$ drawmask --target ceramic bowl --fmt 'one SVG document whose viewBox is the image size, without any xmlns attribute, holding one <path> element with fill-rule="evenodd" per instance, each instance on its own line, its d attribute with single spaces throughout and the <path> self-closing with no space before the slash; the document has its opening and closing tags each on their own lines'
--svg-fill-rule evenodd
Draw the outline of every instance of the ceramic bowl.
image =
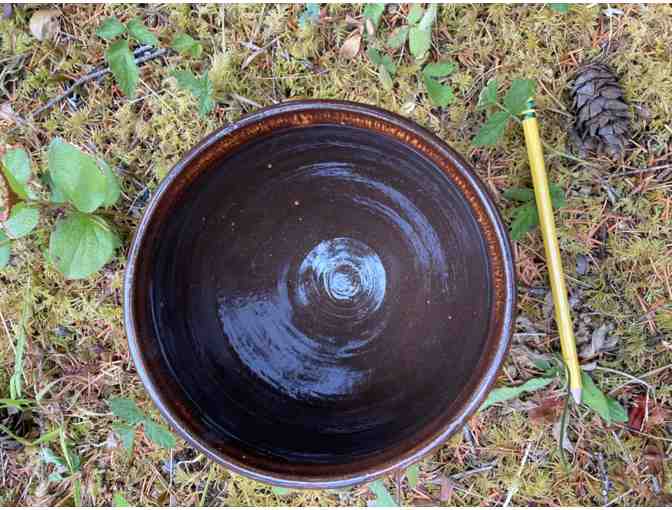
<svg viewBox="0 0 672 510">
<path fill-rule="evenodd" d="M 296 101 L 264 108 L 210 135 L 183 158 L 160 184 L 145 212 L 130 250 L 125 281 L 125 323 L 131 354 L 143 383 L 168 423 L 191 444 L 231 470 L 273 485 L 309 488 L 334 488 L 368 481 L 418 461 L 460 429 L 485 399 L 508 349 L 515 306 L 514 270 L 508 236 L 494 205 L 472 168 L 451 148 L 428 131 L 395 114 L 366 105 L 332 101 Z"/>
</svg>

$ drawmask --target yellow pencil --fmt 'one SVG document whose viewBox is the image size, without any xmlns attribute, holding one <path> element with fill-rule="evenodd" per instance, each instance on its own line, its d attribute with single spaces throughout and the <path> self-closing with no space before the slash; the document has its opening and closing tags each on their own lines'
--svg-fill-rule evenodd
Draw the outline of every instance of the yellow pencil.
<svg viewBox="0 0 672 510">
<path fill-rule="evenodd" d="M 531 98 L 528 102 L 528 109 L 523 114 L 522 122 L 541 229 L 544 244 L 553 300 L 555 307 L 555 315 L 558 328 L 563 356 L 569 373 L 569 383 L 571 394 L 577 403 L 581 402 L 582 385 L 581 375 L 562 265 L 554 218 L 550 191 L 536 116 L 534 102 Z"/>
</svg>

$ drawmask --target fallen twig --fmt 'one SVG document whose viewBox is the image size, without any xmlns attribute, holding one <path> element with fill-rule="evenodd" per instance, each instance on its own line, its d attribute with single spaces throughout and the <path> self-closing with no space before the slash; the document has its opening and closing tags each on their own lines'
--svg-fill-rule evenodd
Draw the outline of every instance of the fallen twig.
<svg viewBox="0 0 672 510">
<path fill-rule="evenodd" d="M 78 87 L 107 74 L 111 72 L 108 66 L 87 74 L 77 80 L 61 94 L 49 100 L 47 103 L 33 111 L 29 116 L 33 119 L 42 113 L 50 109 L 59 102 L 71 95 Z M 135 62 L 138 66 L 148 61 L 166 54 L 170 50 L 167 48 L 162 48 L 148 53 L 144 53 L 151 47 L 147 46 L 143 46 L 138 48 L 134 51 L 134 55 L 136 55 Z"/>
</svg>

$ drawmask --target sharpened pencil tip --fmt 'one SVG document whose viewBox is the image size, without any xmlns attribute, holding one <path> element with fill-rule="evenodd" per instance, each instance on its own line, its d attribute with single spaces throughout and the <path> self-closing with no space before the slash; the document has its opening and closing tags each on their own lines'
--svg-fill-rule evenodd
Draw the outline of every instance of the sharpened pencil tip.
<svg viewBox="0 0 672 510">
<path fill-rule="evenodd" d="M 571 393 L 574 399 L 577 404 L 580 404 L 582 399 L 582 389 L 580 388 L 573 388 L 572 390 L 571 388 Z"/>
</svg>

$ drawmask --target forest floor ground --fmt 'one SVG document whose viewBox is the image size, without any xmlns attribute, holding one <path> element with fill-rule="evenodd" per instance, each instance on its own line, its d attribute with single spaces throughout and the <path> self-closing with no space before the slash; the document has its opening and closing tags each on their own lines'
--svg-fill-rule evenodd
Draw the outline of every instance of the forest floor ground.
<svg viewBox="0 0 672 510">
<path fill-rule="evenodd" d="M 557 213 L 558 229 L 581 351 L 598 344 L 583 360 L 601 390 L 616 398 L 632 417 L 644 404 L 643 420 L 612 425 L 584 406 L 570 406 L 566 443 L 567 469 L 563 467 L 557 440 L 558 407 L 552 403 L 565 396 L 559 383 L 473 415 L 466 429 L 420 463 L 415 488 L 403 473 L 383 481 L 389 492 L 403 504 L 501 505 L 510 494 L 513 505 L 640 505 L 669 503 L 672 431 L 672 8 L 667 5 L 578 5 L 563 14 L 543 5 L 440 6 L 433 32 L 431 60 L 451 60 L 458 68 L 445 82 L 453 88 L 456 100 L 445 108 L 432 107 L 408 49 L 389 51 L 384 44 L 393 28 L 403 25 L 409 6 L 389 4 L 374 37 L 365 36 L 355 57 L 339 51 L 362 17 L 362 5 L 325 5 L 313 20 L 300 5 L 198 6 L 71 5 L 60 8 L 60 31 L 52 40 L 38 41 L 29 31 L 29 20 L 36 7 L 16 7 L 11 17 L 0 22 L 0 144 L 21 145 L 29 151 L 37 168 L 45 169 L 48 142 L 57 135 L 106 159 L 119 174 L 124 195 L 112 212 L 124 244 L 113 261 L 87 280 L 65 280 L 43 257 L 55 214 L 43 216 L 36 234 L 14 242 L 10 265 L 0 272 L 0 398 L 9 398 L 9 380 L 15 372 L 14 347 L 24 308 L 28 309 L 22 396 L 32 402 L 20 419 L 0 408 L 0 423 L 30 441 L 55 429 L 62 429 L 82 463 L 73 476 L 49 480 L 56 467 L 44 461 L 45 446 L 62 456 L 60 441 L 22 446 L 0 431 L 0 505 L 71 504 L 77 479 L 83 505 L 109 505 L 117 492 L 133 505 L 365 505 L 375 497 L 367 485 L 336 491 L 280 491 L 226 471 L 178 439 L 175 450 L 160 449 L 138 432 L 133 456 L 127 455 L 112 429 L 113 417 L 106 401 L 115 396 L 133 399 L 147 415 L 161 419 L 138 378 L 129 354 L 122 321 L 122 284 L 128 245 L 149 195 L 179 158 L 208 133 L 261 106 L 295 98 L 329 98 L 359 101 L 395 111 L 430 129 L 466 157 L 487 186 L 508 223 L 517 204 L 502 196 L 505 189 L 531 185 L 522 132 L 513 122 L 495 148 L 476 148 L 471 142 L 487 115 L 476 107 L 480 90 L 495 76 L 504 89 L 515 78 L 535 79 L 542 138 L 558 152 L 546 154 L 551 179 L 565 191 L 567 204 Z M 622 161 L 593 156 L 582 162 L 564 156 L 570 123 L 568 84 L 581 64 L 604 54 L 621 79 L 633 115 L 631 143 Z M 95 35 L 96 27 L 109 15 L 126 21 L 139 16 L 167 46 L 175 33 L 185 32 L 202 42 L 204 50 L 199 59 L 170 54 L 142 65 L 137 98 L 124 98 L 110 76 L 92 82 L 31 121 L 30 113 L 60 93 L 68 83 L 103 63 L 107 42 Z M 498 385 L 515 386 L 540 375 L 532 360 L 560 351 L 556 329 L 551 316 L 542 241 L 536 228 L 514 243 L 519 285 L 517 332 Z M 171 72 L 186 68 L 210 74 L 217 107 L 202 119 L 194 96 L 176 87 Z M 388 53 L 398 66 L 392 90 L 386 90 L 365 51 L 371 46 Z"/>
</svg>

